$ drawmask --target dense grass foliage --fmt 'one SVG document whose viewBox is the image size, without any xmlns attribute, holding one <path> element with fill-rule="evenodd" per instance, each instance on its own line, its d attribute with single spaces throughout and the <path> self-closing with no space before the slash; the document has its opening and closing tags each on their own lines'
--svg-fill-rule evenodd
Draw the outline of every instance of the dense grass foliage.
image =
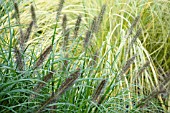
<svg viewBox="0 0 170 113">
<path fill-rule="evenodd" d="M 157 0 L 153 2 L 149 0 L 128 1 L 124 0 L 73 0 L 35 0 L 31 1 L 23 0 L 18 1 L 2 0 L 0 7 L 0 62 L 0 112 L 5 113 L 41 112 L 96 113 L 119 113 L 154 112 L 152 113 L 170 112 L 170 87 L 169 83 L 170 79 L 170 66 L 169 52 L 170 46 L 169 29 L 169 19 L 170 3 L 168 0 L 161 1 Z"/>
</svg>

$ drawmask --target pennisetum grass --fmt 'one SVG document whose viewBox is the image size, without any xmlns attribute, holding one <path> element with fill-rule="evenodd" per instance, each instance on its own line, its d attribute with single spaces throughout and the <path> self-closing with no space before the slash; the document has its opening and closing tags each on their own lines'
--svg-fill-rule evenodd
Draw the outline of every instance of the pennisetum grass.
<svg viewBox="0 0 170 113">
<path fill-rule="evenodd" d="M 140 76 L 149 65 L 151 63 L 148 61 L 144 64 L 143 65 L 137 72 L 133 80 L 134 80 Z"/>
<path fill-rule="evenodd" d="M 103 5 L 99 14 L 96 20 L 96 23 L 94 31 L 96 33 L 99 31 L 101 23 L 103 19 L 104 13 L 105 15 L 106 5 Z M 95 23 L 95 19 L 94 17 L 94 21 Z"/>
<path fill-rule="evenodd" d="M 75 24 L 74 33 L 74 37 L 76 38 L 78 34 L 79 28 L 80 30 L 80 25 L 82 20 L 82 16 L 80 14 L 77 18 L 77 20 Z"/>
<path fill-rule="evenodd" d="M 88 30 L 86 33 L 84 41 L 84 48 L 86 48 L 87 47 L 92 34 L 92 32 Z"/>
<path fill-rule="evenodd" d="M 102 90 L 103 90 L 105 86 L 107 81 L 106 80 L 102 80 L 98 87 L 97 87 L 95 92 L 93 94 L 92 99 L 93 101 L 98 103 L 100 99 L 100 97 L 99 97 L 102 92 Z"/>
<path fill-rule="evenodd" d="M 96 103 L 98 107 L 99 106 L 101 106 L 99 105 L 103 102 L 101 100 L 105 99 L 104 98 L 104 96 L 101 96 L 102 93 L 107 82 L 107 80 L 105 79 L 101 81 L 99 85 L 96 89 L 92 96 L 92 101 Z M 93 112 L 97 112 L 97 108 L 95 107 L 93 110 L 92 106 L 88 112 L 92 111 Z"/>
<path fill-rule="evenodd" d="M 65 57 L 67 60 L 68 57 L 67 49 L 69 36 L 70 34 L 70 29 L 68 27 L 65 32 L 64 40 L 63 45 L 64 59 Z M 63 69 L 66 69 L 68 64 L 68 62 L 66 59 L 64 62 Z"/>
<path fill-rule="evenodd" d="M 25 44 L 28 40 L 30 36 L 32 29 L 33 25 L 33 21 L 31 21 L 27 29 L 26 28 L 26 32 L 24 34 L 22 28 L 20 26 L 21 25 L 20 21 L 20 17 L 18 5 L 15 1 L 14 3 L 15 12 L 16 16 L 16 20 L 19 25 L 19 28 L 20 36 L 19 40 L 20 48 L 19 50 L 16 46 L 14 49 L 15 50 L 14 53 L 15 51 L 16 62 L 18 65 L 20 72 L 21 70 L 23 71 L 25 63 L 24 62 L 24 56 L 22 58 L 22 55 L 24 55 L 25 47 Z M 31 10 L 32 8 L 34 6 L 31 6 Z M 35 16 L 35 13 L 34 14 Z"/>
<path fill-rule="evenodd" d="M 139 28 L 136 33 L 136 34 L 133 38 L 130 44 L 131 46 L 135 43 L 137 38 L 140 36 L 142 30 L 143 29 Z"/>
<path fill-rule="evenodd" d="M 66 15 L 64 15 L 63 20 L 62 26 L 63 28 L 63 37 L 64 35 L 63 42 L 63 51 L 66 52 L 66 47 L 67 49 L 68 42 L 70 31 L 70 29 L 65 26 L 67 26 L 66 21 L 67 23 L 67 19 Z"/>
<path fill-rule="evenodd" d="M 140 15 L 138 15 L 135 19 L 131 25 L 131 26 L 126 36 L 124 37 L 126 38 L 130 37 L 128 36 L 131 35 L 134 28 L 138 22 L 140 18 Z"/>
<path fill-rule="evenodd" d="M 56 21 L 60 20 L 59 19 L 59 17 L 61 13 L 61 11 L 63 7 L 65 0 L 60 0 L 60 2 L 58 6 L 59 6 L 57 10 Z"/>
<path fill-rule="evenodd" d="M 62 24 L 63 38 L 64 36 L 63 41 L 63 45 L 62 46 L 64 57 L 65 58 L 67 59 L 68 57 L 67 49 L 70 32 L 70 30 L 71 29 L 67 28 L 67 17 L 68 16 L 64 15 L 62 20 Z M 65 70 L 67 68 L 68 62 L 67 60 L 64 60 L 63 69 Z"/>
<path fill-rule="evenodd" d="M 29 40 L 30 35 L 32 31 L 33 23 L 35 22 L 31 21 L 28 28 L 27 28 L 23 38 L 24 42 L 24 44 Z M 25 47 L 26 46 L 24 46 L 24 47 Z"/>
<path fill-rule="evenodd" d="M 84 41 L 84 48 L 86 48 L 88 44 L 91 39 L 91 38 L 93 35 L 93 33 L 97 33 L 99 31 L 101 23 L 103 19 L 104 14 L 106 9 L 106 5 L 103 5 L 101 10 L 98 16 L 99 17 L 94 17 L 94 18 L 91 25 L 91 29 L 87 30 Z"/>
<path fill-rule="evenodd" d="M 131 64 L 134 63 L 135 57 L 136 59 L 137 54 L 135 54 L 132 58 L 128 59 L 125 64 L 122 68 L 122 70 L 120 74 L 118 74 L 122 76 L 125 72 L 126 73 L 130 67 Z"/>
<path fill-rule="evenodd" d="M 67 18 L 66 13 L 63 17 L 62 23 L 63 35 L 67 34 L 66 33 L 67 20 Z"/>
<path fill-rule="evenodd" d="M 80 69 L 77 69 L 75 73 L 74 71 L 74 73 L 70 75 L 71 76 L 64 81 L 66 82 L 63 82 L 57 91 L 54 95 L 54 96 L 51 97 L 45 101 L 42 105 L 37 111 L 37 113 L 41 112 L 49 103 L 55 100 L 55 101 L 58 100 L 63 93 L 74 84 L 75 80 L 79 77 L 80 73 Z"/>
<path fill-rule="evenodd" d="M 33 22 L 34 25 L 37 26 L 37 22 L 36 17 L 35 9 L 33 5 L 31 5 L 31 15 Z"/>
<path fill-rule="evenodd" d="M 42 81 L 44 82 L 39 82 L 38 85 L 32 90 L 36 93 L 39 93 L 42 88 L 46 86 L 45 82 L 46 84 L 51 78 L 52 80 L 53 72 L 48 73 L 50 74 L 45 75 Z M 29 97 L 31 97 L 31 99 L 33 99 L 37 96 L 33 94 Z"/>
<path fill-rule="evenodd" d="M 131 47 L 133 47 L 133 45 L 136 41 L 136 39 L 140 36 L 142 29 L 141 28 L 137 30 L 136 34 L 131 41 L 127 49 L 126 53 L 127 55 Z"/>
<path fill-rule="evenodd" d="M 45 60 L 51 51 L 52 49 L 52 45 L 49 46 L 44 50 L 45 51 L 41 53 L 38 59 L 33 67 L 33 69 L 35 69 L 39 67 L 41 64 L 42 66 L 42 64 Z"/>
<path fill-rule="evenodd" d="M 24 36 L 23 31 L 20 25 L 21 25 L 20 21 L 20 17 L 18 5 L 15 1 L 14 3 L 15 15 L 16 21 L 19 26 L 19 31 L 20 33 L 19 42 L 22 53 L 24 50 L 24 42 L 23 38 Z"/>
<path fill-rule="evenodd" d="M 65 0 L 60 0 L 55 21 L 54 23 L 48 16 L 44 19 L 39 12 L 36 16 L 33 4 L 31 6 L 31 13 L 32 19 L 24 32 L 22 30 L 20 19 L 20 17 L 25 16 L 25 12 L 19 11 L 18 4 L 14 1 L 14 6 L 16 17 L 16 23 L 18 26 L 20 35 L 18 41 L 19 45 L 13 43 L 13 37 L 17 36 L 15 29 L 10 20 L 10 15 L 8 20 L 9 26 L 6 26 L 6 22 L 0 25 L 0 63 L 0 80 L 2 84 L 0 88 L 0 109 L 4 112 L 34 112 L 32 111 L 41 112 L 84 112 L 117 112 L 138 112 L 138 110 L 144 112 L 157 112 L 162 110 L 160 103 L 156 102 L 162 97 L 161 93 L 169 92 L 168 85 L 169 78 L 165 76 L 165 81 L 160 82 L 155 66 L 150 55 L 144 46 L 148 45 L 151 41 L 146 44 L 148 36 L 152 37 L 160 35 L 160 28 L 166 28 L 166 26 L 162 27 L 156 27 L 155 20 L 157 21 L 161 20 L 163 25 L 165 17 L 157 17 L 153 15 L 160 13 L 158 12 L 152 14 L 148 13 L 148 6 L 150 11 L 151 9 L 157 10 L 157 8 L 153 7 L 154 2 L 150 3 L 142 1 L 142 7 L 138 8 L 140 1 L 121 3 L 117 1 L 107 1 L 108 6 L 106 11 L 106 5 L 103 5 L 98 15 L 94 17 L 90 26 L 87 30 L 85 35 L 78 37 L 79 31 L 84 31 L 84 25 L 91 16 L 94 15 L 91 11 L 96 10 L 90 6 L 91 1 L 83 2 L 83 8 L 81 2 L 75 5 L 68 5 L 68 7 L 63 8 L 63 7 Z M 37 18 L 40 28 L 47 31 L 46 37 L 52 38 L 52 44 L 48 45 L 37 59 L 36 53 L 37 49 L 36 41 L 45 34 L 36 35 L 30 40 L 30 36 L 33 30 L 33 25 L 37 25 Z M 67 20 L 67 15 L 62 15 L 62 23 L 60 27 L 58 21 L 60 17 L 62 9 L 64 9 L 64 13 L 68 13 L 72 12 L 82 14 L 77 17 L 76 23 L 72 25 L 72 19 L 75 19 L 73 15 Z M 48 8 L 41 6 L 41 11 L 55 8 L 54 0 L 36 3 L 38 10 L 41 3 L 51 2 Z M 66 69 L 61 69 L 61 63 L 63 63 L 64 67 L 69 67 L 69 69 L 76 70 L 68 78 L 64 78 Z M 128 20 L 140 11 L 140 15 L 135 18 L 126 34 L 126 25 L 131 22 Z M 15 60 L 10 56 L 7 60 L 5 56 L 11 53 L 6 48 L 7 46 L 10 50 L 13 44 Z M 128 38 L 132 33 L 139 20 L 140 18 L 140 28 L 136 27 L 137 31 L 133 38 Z M 93 91 L 94 86 L 99 78 L 108 78 L 108 81 L 102 79 L 97 88 Z M 50 56 L 45 65 L 34 73 L 35 69 L 41 66 L 50 53 Z M 13 68 L 17 65 L 18 71 L 24 71 L 24 76 L 20 79 L 18 79 L 21 74 Z M 0 11 L 5 10 L 9 16 L 8 8 L 5 7 L 5 5 L 0 5 Z M 29 48 L 24 48 L 28 40 L 34 42 Z M 82 9 L 89 10 L 89 13 L 74 10 L 74 7 Z M 162 104 L 168 104 L 168 98 L 162 98 L 161 105 Z M 116 77 L 124 75 L 125 74 L 129 76 L 123 76 L 123 79 L 117 81 Z M 67 92 L 65 91 L 68 89 L 74 84 L 77 79 L 78 81 L 74 87 Z M 101 22 L 104 22 L 104 31 L 100 30 Z M 61 36 L 63 40 L 60 48 L 58 43 Z M 76 39 L 79 37 L 77 42 L 75 40 L 71 41 L 70 36 Z M 148 24 L 149 17 L 155 18 Z M 103 94 L 104 87 L 107 81 L 108 84 Z M 97 32 L 101 32 L 93 39 L 92 38 Z M 59 49 L 63 50 L 63 55 L 58 52 Z M 138 87 L 142 88 L 139 92 L 135 91 Z M 41 26 L 45 23 L 51 23 L 47 26 Z M 10 44 L 6 37 L 10 35 Z M 104 14 L 107 14 L 106 19 L 103 21 Z M 74 43 L 69 46 L 68 40 Z M 34 77 L 42 78 L 41 82 Z M 27 2 L 25 2 L 24 7 L 28 7 Z M 84 41 L 83 46 L 78 44 Z M 142 12 L 137 9 L 144 8 Z M 141 33 L 143 32 L 142 36 L 137 40 Z M 53 34 L 51 34 L 51 30 L 55 30 Z M 96 5 L 100 3 L 93 1 Z M 88 17 L 82 18 L 84 14 Z M 167 105 L 164 110 L 169 109 Z M 90 41 L 94 42 L 89 46 Z M 55 70 L 55 77 L 53 71 L 48 70 Z M 152 16 L 144 17 L 148 14 Z M 163 48 L 165 43 L 159 48 Z M 94 51 L 99 52 L 94 55 Z M 86 48 L 85 53 L 82 49 Z M 10 34 L 8 34 L 8 29 L 10 30 Z M 35 76 L 30 76 L 31 74 L 35 74 Z M 134 2 L 135 6 L 131 7 Z M 82 22 L 83 26 L 79 27 Z M 121 66 L 124 61 L 125 65 Z M 80 72 L 79 65 L 81 68 L 81 74 Z M 77 78 L 81 75 L 82 75 L 80 79 Z M 6 14 L 2 19 L 6 18 Z M 73 25 L 73 29 L 69 27 Z M 147 58 L 149 62 L 145 62 Z M 152 105 L 146 104 L 150 102 Z M 118 2 L 116 5 L 112 4 Z M 67 23 L 71 25 L 68 27 Z M 137 100 L 137 103 L 133 103 Z M 73 45 L 77 44 L 76 47 Z M 127 42 L 123 40 L 128 40 Z"/>
<path fill-rule="evenodd" d="M 166 84 L 170 81 L 170 76 L 169 76 L 167 77 L 166 77 L 164 81 L 162 83 L 161 82 L 159 86 L 152 91 L 150 95 L 143 99 L 142 99 L 139 101 L 138 102 L 135 107 L 138 108 L 138 107 L 142 108 L 144 106 L 153 98 L 157 97 L 159 94 L 167 92 L 166 91 L 166 87 L 165 89 Z"/>
<path fill-rule="evenodd" d="M 19 71 L 23 71 L 24 67 L 24 63 L 22 59 L 24 59 L 22 57 L 22 53 L 20 51 L 16 46 L 14 49 L 16 61 L 16 63 L 18 67 Z"/>
<path fill-rule="evenodd" d="M 97 19 L 96 15 L 93 19 L 91 26 L 91 28 L 90 28 L 92 32 L 95 32 L 96 30 L 97 23 Z"/>
<path fill-rule="evenodd" d="M 15 17 L 16 17 L 19 24 L 20 24 L 20 17 L 18 5 L 15 1 L 14 4 L 15 13 Z"/>
</svg>

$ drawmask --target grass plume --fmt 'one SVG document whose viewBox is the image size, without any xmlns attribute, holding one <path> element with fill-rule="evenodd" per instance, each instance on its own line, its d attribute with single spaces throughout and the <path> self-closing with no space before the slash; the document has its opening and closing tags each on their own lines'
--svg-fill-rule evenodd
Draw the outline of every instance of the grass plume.
<svg viewBox="0 0 170 113">
<path fill-rule="evenodd" d="M 101 24 L 101 23 L 103 19 L 104 14 L 106 9 L 106 5 L 103 5 L 101 10 L 98 16 L 98 18 L 96 17 L 95 16 L 92 22 L 91 27 L 89 30 L 87 30 L 84 41 L 84 48 L 86 48 L 90 40 L 90 39 L 93 35 L 93 33 L 97 33 Z"/>
<path fill-rule="evenodd" d="M 159 94 L 167 92 L 166 91 L 166 87 L 165 89 L 166 84 L 168 84 L 170 80 L 170 75 L 168 76 L 167 76 L 163 82 L 159 84 L 159 86 L 154 89 L 156 90 L 152 91 L 150 95 L 143 99 L 142 99 L 137 103 L 136 108 L 140 107 L 141 108 L 147 104 L 151 99 L 157 97 Z"/>
<path fill-rule="evenodd" d="M 84 48 L 86 48 L 87 47 L 92 34 L 92 33 L 89 29 L 86 33 L 86 35 L 84 41 Z"/>
<path fill-rule="evenodd" d="M 15 15 L 16 21 L 17 19 L 18 24 L 20 24 L 20 16 L 19 12 L 18 3 L 14 2 Z"/>
<path fill-rule="evenodd" d="M 80 14 L 77 18 L 77 20 L 75 24 L 74 33 L 74 37 L 76 38 L 77 37 L 80 26 L 81 21 L 82 19 L 81 20 L 82 16 Z"/>
<path fill-rule="evenodd" d="M 55 100 L 59 99 L 59 98 L 68 88 L 72 86 L 76 79 L 79 77 L 80 73 L 80 69 L 77 69 L 74 73 L 70 75 L 70 77 L 65 80 L 66 81 L 62 83 L 62 84 L 54 95 L 55 96 L 53 96 L 48 99 L 46 99 L 48 100 L 44 102 L 40 108 L 41 109 L 38 109 L 37 113 L 41 112 L 48 104 Z"/>
<path fill-rule="evenodd" d="M 95 102 L 97 102 L 100 97 L 99 97 L 107 81 L 105 80 L 106 79 L 102 80 L 94 93 L 92 97 L 92 100 Z"/>
<path fill-rule="evenodd" d="M 103 5 L 100 12 L 96 21 L 96 28 L 95 26 L 96 29 L 94 31 L 95 33 L 99 31 L 101 23 L 103 19 L 104 13 L 105 15 L 106 5 Z"/>
<path fill-rule="evenodd" d="M 136 41 L 136 39 L 140 36 L 142 29 L 141 28 L 137 30 L 136 34 L 131 41 L 126 52 L 126 56 L 127 55 L 131 47 L 133 47 L 133 45 Z"/>
<path fill-rule="evenodd" d="M 20 47 L 22 52 L 24 51 L 24 41 L 23 37 L 24 37 L 23 31 L 20 25 L 21 25 L 20 21 L 20 17 L 19 10 L 18 3 L 14 2 L 15 15 L 16 21 L 19 26 L 20 37 L 19 38 Z"/>
<path fill-rule="evenodd" d="M 62 24 L 63 34 L 65 35 L 67 24 L 67 18 L 66 13 L 63 17 Z"/>
<path fill-rule="evenodd" d="M 34 67 L 32 68 L 34 69 L 38 67 L 43 63 L 47 56 L 51 51 L 52 49 L 52 45 L 50 45 L 50 46 L 46 48 L 44 52 L 41 54 L 36 62 Z"/>
<path fill-rule="evenodd" d="M 137 30 L 136 34 L 133 38 L 130 44 L 131 46 L 135 43 L 137 38 L 140 36 L 142 29 L 141 28 Z"/>
<path fill-rule="evenodd" d="M 24 64 L 21 52 L 20 51 L 16 46 L 14 49 L 16 61 L 16 63 L 18 67 L 19 71 L 23 71 L 24 67 Z"/>
<path fill-rule="evenodd" d="M 37 23 L 35 10 L 34 6 L 31 4 L 31 14 L 32 20 L 34 25 L 37 26 Z"/>
<path fill-rule="evenodd" d="M 58 22 L 59 17 L 61 13 L 61 11 L 63 7 L 65 0 L 60 0 L 60 2 L 58 6 L 56 19 Z"/>
<path fill-rule="evenodd" d="M 134 61 L 137 55 L 135 54 L 133 57 L 127 60 L 125 65 L 124 65 L 120 74 L 121 75 L 122 75 L 127 72 L 130 67 L 130 66 Z"/>
<path fill-rule="evenodd" d="M 25 33 L 24 36 L 24 42 L 25 44 L 28 40 L 32 31 L 33 23 L 33 21 L 31 21 L 28 28 L 27 28 Z"/>
<path fill-rule="evenodd" d="M 128 31 L 127 35 L 124 37 L 126 38 L 130 37 L 128 36 L 131 35 L 134 28 L 138 22 L 140 18 L 140 15 L 138 15 L 132 23 L 130 29 Z"/>
<path fill-rule="evenodd" d="M 97 18 L 96 15 L 93 19 L 91 26 L 91 29 L 92 33 L 96 31 L 97 22 Z"/>
<path fill-rule="evenodd" d="M 70 29 L 68 28 L 67 27 L 64 37 L 63 46 L 63 50 L 65 53 L 68 45 L 68 41 L 70 33 Z"/>
<path fill-rule="evenodd" d="M 148 66 L 149 66 L 150 62 L 148 60 L 141 68 L 137 73 L 134 79 L 134 80 L 141 75 Z"/>
</svg>

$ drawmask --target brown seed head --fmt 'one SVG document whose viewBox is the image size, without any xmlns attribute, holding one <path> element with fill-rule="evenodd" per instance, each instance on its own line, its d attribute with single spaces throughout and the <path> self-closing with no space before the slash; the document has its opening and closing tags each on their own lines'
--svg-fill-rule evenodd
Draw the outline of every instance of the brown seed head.
<svg viewBox="0 0 170 113">
<path fill-rule="evenodd" d="M 130 28 L 126 36 L 124 37 L 126 38 L 130 37 L 128 36 L 132 34 L 133 29 L 136 25 L 138 22 L 140 18 L 140 15 L 138 15 L 132 23 Z"/>
<path fill-rule="evenodd" d="M 77 20 L 75 24 L 74 33 L 74 37 L 76 38 L 78 34 L 79 28 L 80 28 L 81 18 L 82 18 L 80 14 L 77 18 Z"/>
<path fill-rule="evenodd" d="M 31 5 L 31 15 L 33 23 L 33 24 L 37 26 L 37 22 L 36 17 L 35 9 L 33 5 Z"/>
<path fill-rule="evenodd" d="M 52 49 L 52 45 L 50 45 L 50 46 L 45 49 L 45 50 L 40 56 L 35 64 L 34 68 L 33 66 L 34 69 L 38 67 L 43 63 L 47 56 L 51 51 Z"/>
<path fill-rule="evenodd" d="M 43 110 L 46 106 L 47 105 L 54 101 L 55 100 L 59 99 L 62 94 L 70 87 L 71 87 L 77 78 L 79 77 L 80 73 L 80 69 L 77 69 L 75 73 L 74 71 L 74 73 L 70 75 L 70 77 L 66 79 L 64 83 L 60 86 L 57 92 L 43 103 L 40 109 L 37 109 L 39 110 L 35 113 L 38 113 L 42 111 L 42 108 Z"/>
<path fill-rule="evenodd" d="M 24 65 L 21 52 L 20 51 L 16 46 L 14 49 L 16 61 L 16 63 L 18 67 L 19 71 L 23 71 L 24 67 Z"/>
<path fill-rule="evenodd" d="M 25 34 L 24 35 L 24 42 L 25 44 L 28 40 L 30 36 L 32 29 L 33 25 L 33 21 L 31 21 L 28 28 L 27 29 Z"/>
<path fill-rule="evenodd" d="M 92 101 L 97 101 L 105 85 L 107 81 L 106 80 L 102 80 L 101 82 L 94 93 L 92 99 L 94 100 Z"/>
<path fill-rule="evenodd" d="M 86 33 L 86 36 L 84 40 L 84 47 L 85 49 L 88 45 L 90 39 L 92 35 L 92 32 L 88 30 Z"/>
<path fill-rule="evenodd" d="M 96 27 L 95 25 L 96 29 L 94 31 L 95 33 L 98 32 L 98 31 L 100 28 L 101 23 L 103 19 L 104 14 L 106 9 L 106 5 L 103 5 L 99 15 L 98 16 L 96 23 Z"/>
<path fill-rule="evenodd" d="M 137 56 L 136 53 L 133 57 L 126 61 L 126 64 L 123 66 L 122 71 L 120 75 L 122 75 L 129 69 L 131 64 L 134 62 L 136 56 Z"/>
<path fill-rule="evenodd" d="M 63 33 L 65 36 L 66 32 L 65 34 L 66 31 L 67 19 L 66 13 L 63 17 L 62 27 L 63 29 Z"/>
<path fill-rule="evenodd" d="M 57 22 L 61 13 L 61 11 L 63 7 L 65 0 L 60 0 L 60 2 L 58 6 L 57 13 L 56 20 Z"/>
</svg>

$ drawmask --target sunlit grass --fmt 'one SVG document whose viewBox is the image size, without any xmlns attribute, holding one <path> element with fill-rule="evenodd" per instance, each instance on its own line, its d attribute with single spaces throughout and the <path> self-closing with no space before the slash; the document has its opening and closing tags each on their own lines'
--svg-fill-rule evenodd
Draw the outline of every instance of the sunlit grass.
<svg viewBox="0 0 170 113">
<path fill-rule="evenodd" d="M 19 26 L 26 29 L 31 21 L 30 5 L 30 1 L 20 1 L 19 6 L 21 25 L 16 24 L 12 2 L 8 1 L 3 5 L 3 9 L 0 31 L 1 32 L 0 45 L 1 54 L 0 59 L 1 78 L 0 97 L 2 112 L 30 112 L 35 111 L 74 112 L 116 112 L 160 112 L 162 111 L 167 112 L 170 110 L 168 98 L 169 92 L 168 87 L 168 81 L 164 86 L 168 90 L 159 89 L 164 78 L 162 74 L 166 74 L 166 72 L 169 68 L 168 50 L 169 46 L 169 25 L 168 16 L 163 15 L 163 13 L 168 14 L 169 4 L 167 0 L 154 2 L 141 0 L 128 2 L 124 0 L 120 1 L 102 1 L 98 0 L 94 1 L 88 0 L 76 1 L 68 0 L 64 5 L 59 19 L 56 24 L 56 11 L 59 1 L 49 0 L 34 0 L 35 11 L 37 20 L 37 26 L 33 27 L 30 38 L 26 44 L 26 51 L 22 56 L 24 59 L 24 70 L 18 70 L 18 65 L 16 62 L 14 50 L 16 45 L 19 47 L 17 43 L 19 36 L 20 38 Z M 93 34 L 86 47 L 84 46 L 86 35 L 86 31 L 90 30 L 94 16 L 97 17 L 103 4 L 106 4 L 106 11 L 98 33 Z M 70 28 L 70 33 L 66 47 L 66 51 L 63 51 L 64 35 L 63 36 L 62 19 L 65 13 L 67 16 L 67 28 Z M 47 56 L 43 57 L 45 61 L 40 66 L 35 66 L 41 57 L 46 48 L 52 45 L 52 50 Z M 80 29 L 76 38 L 73 33 L 75 23 L 79 15 L 81 15 L 81 20 Z M 94 94 L 102 80 L 107 81 L 96 99 L 94 101 Z M 80 77 L 75 81 L 68 76 L 73 74 L 78 67 L 80 70 Z M 128 35 L 136 16 L 140 16 L 138 23 L 133 27 L 132 34 Z M 62 91 L 62 84 L 66 81 L 71 79 L 73 83 L 64 85 L 66 88 Z M 164 96 L 160 95 L 151 95 L 155 91 L 163 90 Z M 141 33 L 132 44 L 134 37 L 139 29 L 141 29 Z M 144 107 L 140 100 L 149 98 L 150 93 L 152 98 L 146 101 Z M 41 89 L 37 90 L 38 84 L 44 85 Z M 51 77 L 43 78 L 50 73 L 53 73 Z M 129 60 L 134 57 L 133 62 L 127 64 Z M 54 100 L 47 101 L 54 96 Z M 162 73 L 159 72 L 161 67 Z"/>
</svg>

